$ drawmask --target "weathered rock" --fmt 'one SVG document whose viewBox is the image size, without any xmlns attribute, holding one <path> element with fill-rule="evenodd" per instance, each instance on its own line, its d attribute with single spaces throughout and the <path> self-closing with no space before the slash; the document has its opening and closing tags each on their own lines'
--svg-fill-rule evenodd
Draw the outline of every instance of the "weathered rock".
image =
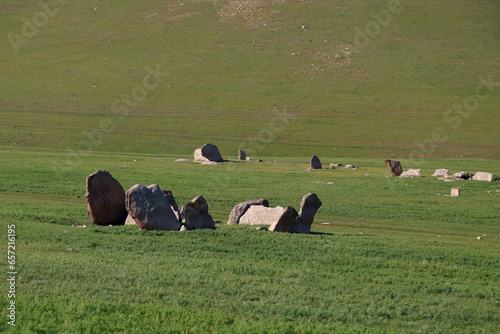
<svg viewBox="0 0 500 334">
<path fill-rule="evenodd" d="M 314 169 L 322 169 L 322 165 L 319 158 L 315 155 L 313 155 L 310 162 L 310 167 Z"/>
<path fill-rule="evenodd" d="M 402 174 L 403 170 L 400 162 L 399 161 L 399 160 L 386 159 L 384 161 L 389 169 L 391 173 L 391 176 L 399 176 Z"/>
<path fill-rule="evenodd" d="M 125 225 L 137 225 L 137 223 L 134 219 L 130 214 L 128 214 L 126 219 L 125 221 Z"/>
<path fill-rule="evenodd" d="M 357 166 L 356 166 L 348 164 L 349 165 L 345 165 L 345 168 L 350 169 L 356 169 L 359 167 Z"/>
<path fill-rule="evenodd" d="M 409 170 L 404 172 L 399 176 L 402 177 L 421 177 L 422 175 L 421 170 L 419 169 L 409 169 Z"/>
<path fill-rule="evenodd" d="M 304 195 L 301 203 L 300 210 L 296 222 L 296 226 L 293 230 L 293 232 L 304 233 L 309 233 L 317 210 L 321 207 L 322 203 L 316 194 L 312 193 L 307 193 L 309 194 Z"/>
<path fill-rule="evenodd" d="M 185 222 L 188 230 L 201 229 L 215 229 L 215 224 L 211 216 L 208 212 L 208 204 L 204 197 L 200 195 L 196 197 L 187 203 L 184 207 Z"/>
<path fill-rule="evenodd" d="M 168 190 L 162 190 L 162 193 L 166 199 L 167 199 L 171 206 L 173 210 L 178 212 L 179 210 L 178 206 L 172 193 L 172 191 Z"/>
<path fill-rule="evenodd" d="M 239 150 L 238 153 L 238 159 L 241 160 L 246 160 L 246 152 L 242 150 Z"/>
<path fill-rule="evenodd" d="M 201 150 L 203 156 L 211 161 L 218 162 L 222 162 L 224 161 L 217 147 L 218 146 L 208 143 L 203 146 Z"/>
<path fill-rule="evenodd" d="M 138 184 L 136 184 L 127 191 L 125 197 L 125 202 L 127 210 L 132 217 L 134 219 L 141 229 L 152 230 L 176 230 L 178 231 L 181 225 L 178 219 L 175 215 L 168 200 L 164 196 L 159 186 L 155 184 L 148 187 Z"/>
<path fill-rule="evenodd" d="M 262 199 L 250 200 L 246 201 L 238 204 L 233 208 L 230 214 L 227 224 L 231 225 L 235 224 L 239 224 L 240 220 L 240 219 L 247 211 L 251 206 L 255 205 L 259 206 L 269 207 L 269 203 L 267 199 L 261 198 Z"/>
<path fill-rule="evenodd" d="M 85 198 L 87 205 L 87 209 L 91 222 L 92 222 L 98 225 L 123 225 L 127 216 L 127 212 L 125 206 L 125 193 L 123 188 L 119 182 L 112 177 L 110 173 L 106 171 L 99 170 L 94 173 L 86 177 L 86 193 Z"/>
<path fill-rule="evenodd" d="M 201 147 L 195 150 L 193 155 L 195 163 L 196 162 L 204 162 L 209 161 L 209 159 L 203 156 Z"/>
<path fill-rule="evenodd" d="M 201 165 L 217 165 L 220 163 L 213 161 L 205 161 L 201 162 Z"/>
<path fill-rule="evenodd" d="M 330 168 L 332 169 L 336 169 L 337 166 L 335 166 L 339 164 L 336 164 L 330 163 Z"/>
<path fill-rule="evenodd" d="M 252 205 L 240 219 L 238 224 L 248 224 L 255 225 L 253 224 L 266 225 L 271 225 L 279 219 L 283 213 L 285 209 L 279 206 L 272 208 L 256 205 Z"/>
<path fill-rule="evenodd" d="M 448 169 L 436 169 L 434 173 L 433 172 L 432 176 L 441 176 L 445 177 L 449 175 L 450 173 Z"/>
<path fill-rule="evenodd" d="M 297 212 L 293 207 L 287 206 L 284 210 L 280 217 L 273 223 L 269 229 L 269 231 L 282 232 L 290 232 L 296 222 L 297 216 L 298 218 L 298 214 Z"/>
<path fill-rule="evenodd" d="M 472 178 L 472 180 L 479 181 L 483 181 L 492 182 L 494 178 L 493 174 L 485 172 L 477 172 Z"/>
<path fill-rule="evenodd" d="M 451 191 L 451 197 L 456 197 L 460 196 L 460 189 L 458 188 L 452 188 Z"/>
<path fill-rule="evenodd" d="M 183 225 L 181 226 L 179 231 L 187 231 L 188 230 L 186 226 L 187 225 Z"/>
</svg>

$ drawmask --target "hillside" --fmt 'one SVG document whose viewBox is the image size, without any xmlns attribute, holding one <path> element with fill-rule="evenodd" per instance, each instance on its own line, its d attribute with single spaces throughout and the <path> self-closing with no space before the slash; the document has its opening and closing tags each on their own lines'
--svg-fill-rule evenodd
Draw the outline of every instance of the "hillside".
<svg viewBox="0 0 500 334">
<path fill-rule="evenodd" d="M 500 5 L 498 1 L 350 1 L 337 0 L 309 1 L 232 1 L 177 0 L 173 1 L 54 1 L 44 8 L 37 2 L 20 2 L 8 0 L 0 5 L 1 54 L 0 59 L 0 146 L 23 146 L 85 153 L 108 152 L 190 155 L 194 149 L 209 141 L 217 144 L 224 155 L 235 155 L 238 148 L 248 149 L 255 156 L 308 156 L 313 153 L 329 156 L 397 157 L 401 158 L 448 157 L 500 158 L 499 128 L 496 119 L 500 102 L 499 67 Z"/>
</svg>

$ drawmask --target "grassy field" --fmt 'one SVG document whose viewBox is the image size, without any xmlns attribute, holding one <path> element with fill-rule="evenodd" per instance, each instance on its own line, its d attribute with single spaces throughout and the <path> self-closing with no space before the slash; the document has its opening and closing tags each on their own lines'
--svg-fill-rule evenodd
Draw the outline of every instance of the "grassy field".
<svg viewBox="0 0 500 334">
<path fill-rule="evenodd" d="M 1 333 L 500 333 L 499 182 L 440 181 L 430 175 L 438 168 L 474 173 L 482 171 L 500 175 L 499 105 L 500 3 L 495 0 L 473 1 L 251 0 L 90 1 L 58 0 L 44 2 L 3 0 L 0 6 L 0 248 L 7 252 L 13 228 L 15 232 L 16 297 L 11 299 L 8 280 L 0 285 Z M 200 194 L 207 198 L 213 218 L 220 221 L 216 230 L 183 232 L 141 231 L 134 227 L 98 227 L 90 224 L 85 203 L 85 177 L 99 169 L 107 170 L 127 189 L 137 183 L 171 189 L 180 206 Z M 299 207 L 303 194 L 315 192 L 323 202 L 309 236 L 256 231 L 255 226 L 229 226 L 225 224 L 235 203 L 264 196 L 272 205 Z M 225 159 L 235 159 L 239 148 L 263 163 L 230 161 L 213 167 L 173 161 L 179 158 L 192 158 L 193 151 L 208 141 L 217 145 Z M 392 179 L 382 159 L 386 158 L 400 159 L 404 168 L 421 168 L 424 178 Z M 354 164 L 356 171 L 343 168 L 306 171 L 312 153 L 319 156 L 325 167 L 332 163 Z M 7 304 L 16 300 L 16 327 L 9 326 Z M 2 271 L 9 278 L 9 258 L 3 256 Z M 449 197 L 452 186 L 460 188 L 461 197 Z"/>
<path fill-rule="evenodd" d="M 215 166 L 175 162 L 173 156 L 88 155 L 79 167 L 55 170 L 52 164 L 64 162 L 65 154 L 39 150 L 11 149 L 1 151 L 2 182 L 0 187 L 1 247 L 6 250 L 8 225 L 16 225 L 18 330 L 23 333 L 93 333 L 97 332 L 156 333 L 402 333 L 493 333 L 499 330 L 499 242 L 498 207 L 500 184 L 476 181 L 443 182 L 429 176 L 437 167 L 470 171 L 487 170 L 500 175 L 498 161 L 470 159 L 428 159 L 422 167 L 425 177 L 412 179 L 391 178 L 382 159 L 354 159 L 340 162 L 358 165 L 359 170 L 329 169 L 307 172 L 308 161 L 288 157 L 274 162 L 229 162 Z M 157 183 L 164 189 L 171 189 L 180 205 L 199 194 L 206 196 L 213 218 L 222 221 L 214 231 L 166 232 L 145 232 L 133 227 L 97 227 L 90 224 L 84 200 L 85 176 L 98 169 L 108 169 L 126 189 L 136 183 Z M 316 192 L 323 202 L 310 235 L 294 235 L 257 231 L 254 226 L 229 226 L 225 224 L 233 205 L 250 198 L 267 197 L 272 205 L 299 207 L 302 194 Z M 451 187 L 460 187 L 461 197 L 448 197 Z M 0 323 L 1 332 L 13 330 L 5 321 Z M 0 293 L 3 306 L 8 302 L 7 293 Z"/>
<path fill-rule="evenodd" d="M 3 1 L 0 9 L 1 54 L 0 144 L 66 150 L 160 154 L 187 154 L 207 142 L 213 142 L 226 151 L 266 143 L 257 154 L 265 156 L 307 156 L 312 154 L 366 157 L 381 157 L 391 154 L 407 159 L 412 153 L 429 157 L 455 157 L 500 158 L 498 128 L 495 121 L 500 100 L 499 68 L 498 63 L 500 27 L 497 19 L 498 1 L 405 1 L 245 1 L 109 1 L 105 2 L 62 1 L 43 22 L 45 12 L 37 2 Z M 268 134 L 270 118 L 274 110 L 288 114 L 285 129 Z M 103 140 L 83 146 L 79 144 L 90 130 L 99 130 Z"/>
</svg>

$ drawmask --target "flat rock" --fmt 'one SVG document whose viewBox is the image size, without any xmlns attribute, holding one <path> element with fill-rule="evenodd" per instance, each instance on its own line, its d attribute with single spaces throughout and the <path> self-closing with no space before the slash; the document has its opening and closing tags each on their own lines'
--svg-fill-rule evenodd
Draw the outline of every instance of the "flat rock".
<svg viewBox="0 0 500 334">
<path fill-rule="evenodd" d="M 422 174 L 420 169 L 409 169 L 409 170 L 402 173 L 401 173 L 400 177 L 422 177 Z"/>
<path fill-rule="evenodd" d="M 227 224 L 231 225 L 238 224 L 240 223 L 240 219 L 247 211 L 251 206 L 255 205 L 260 206 L 269 207 L 269 203 L 267 199 L 262 198 L 260 199 L 250 200 L 243 202 L 237 204 L 232 210 L 229 217 Z"/>
<path fill-rule="evenodd" d="M 178 219 L 174 213 L 169 202 L 157 184 L 154 184 L 148 187 L 138 184 L 136 184 L 128 190 L 125 195 L 125 203 L 127 210 L 130 215 L 141 229 L 152 230 L 179 230 L 181 225 Z"/>
<path fill-rule="evenodd" d="M 201 165 L 217 165 L 220 163 L 213 161 L 205 161 L 201 162 Z"/>
<path fill-rule="evenodd" d="M 176 159 L 175 162 L 189 162 L 189 160 L 187 159 Z"/>
<path fill-rule="evenodd" d="M 86 193 L 85 198 L 90 221 L 98 225 L 123 225 L 127 216 L 127 212 L 125 206 L 125 193 L 123 188 L 119 182 L 111 176 L 110 172 L 99 170 L 94 173 L 86 177 Z"/>
<path fill-rule="evenodd" d="M 388 168 L 391 173 L 391 176 L 396 177 L 394 176 L 399 176 L 402 174 L 403 170 L 401 164 L 398 160 L 389 159 L 385 159 L 384 161 L 386 164 Z"/>
<path fill-rule="evenodd" d="M 313 169 L 322 169 L 322 165 L 319 158 L 315 155 L 313 155 L 310 162 L 310 167 Z"/>
<path fill-rule="evenodd" d="M 284 210 L 279 218 L 273 223 L 269 229 L 269 231 L 282 232 L 290 232 L 295 224 L 298 214 L 296 210 L 293 207 L 287 206 Z"/>
<path fill-rule="evenodd" d="M 430 176 L 437 176 L 437 177 L 441 176 L 445 177 L 449 175 L 450 173 L 448 169 L 436 169 L 434 173 Z"/>
<path fill-rule="evenodd" d="M 218 146 L 212 145 L 214 144 L 207 143 L 202 147 L 201 151 L 203 156 L 209 160 L 211 161 L 218 162 L 222 162 L 224 161 L 217 147 Z"/>
<path fill-rule="evenodd" d="M 279 219 L 283 213 L 285 209 L 279 206 L 273 208 L 262 206 L 256 205 L 252 205 L 240 219 L 238 224 L 267 225 L 271 225 L 275 223 Z"/>
<path fill-rule="evenodd" d="M 300 208 L 296 222 L 296 226 L 293 228 L 292 232 L 305 233 L 309 233 L 317 210 L 321 207 L 322 203 L 316 194 L 312 193 L 309 193 L 303 196 Z"/>
<path fill-rule="evenodd" d="M 188 230 L 201 229 L 215 229 L 215 224 L 211 216 L 208 212 L 208 204 L 206 200 L 203 196 L 199 195 L 187 203 L 184 207 L 185 224 Z"/>
<path fill-rule="evenodd" d="M 485 172 L 477 172 L 472 178 L 472 180 L 479 181 L 483 181 L 492 182 L 494 178 L 493 174 Z"/>
</svg>

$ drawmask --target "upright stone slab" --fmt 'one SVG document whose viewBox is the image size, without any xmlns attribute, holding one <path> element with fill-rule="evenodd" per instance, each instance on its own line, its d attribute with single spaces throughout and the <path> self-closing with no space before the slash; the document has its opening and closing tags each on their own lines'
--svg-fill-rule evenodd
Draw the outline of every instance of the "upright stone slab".
<svg viewBox="0 0 500 334">
<path fill-rule="evenodd" d="M 298 213 L 293 207 L 287 206 L 281 215 L 277 220 L 277 221 L 273 223 L 269 229 L 269 231 L 282 232 L 290 232 L 292 229 L 295 223 L 298 216 Z"/>
<path fill-rule="evenodd" d="M 271 225 L 275 223 L 279 219 L 283 213 L 285 209 L 282 207 L 278 206 L 274 208 L 271 208 L 263 206 L 254 205 L 249 207 L 244 215 L 239 219 L 239 224 L 251 224 Z"/>
<path fill-rule="evenodd" d="M 309 193 L 305 195 L 304 194 L 301 204 L 300 210 L 298 214 L 297 221 L 297 225 L 295 229 L 294 227 L 294 232 L 303 233 L 309 233 L 313 222 L 314 221 L 314 217 L 317 211 L 322 204 L 321 200 L 320 200 L 316 194 L 312 193 Z"/>
<path fill-rule="evenodd" d="M 451 197 L 459 197 L 460 195 L 460 189 L 458 188 L 452 188 L 451 191 Z"/>
<path fill-rule="evenodd" d="M 185 224 L 188 230 L 201 229 L 215 229 L 215 224 L 211 216 L 208 212 L 208 204 L 204 197 L 200 195 L 196 197 L 190 201 L 184 206 Z"/>
<path fill-rule="evenodd" d="M 402 174 L 403 170 L 401 164 L 398 160 L 387 159 L 383 161 L 386 163 L 386 164 L 388 168 L 391 173 L 391 176 L 396 177 L 394 176 L 399 176 Z"/>
<path fill-rule="evenodd" d="M 310 167 L 313 169 L 322 169 L 322 165 L 319 158 L 315 155 L 313 155 L 310 162 Z"/>
<path fill-rule="evenodd" d="M 240 220 L 241 217 L 246 213 L 249 208 L 253 205 L 268 207 L 269 207 L 269 203 L 267 199 L 261 198 L 262 199 L 250 200 L 239 203 L 233 208 L 230 214 L 229 219 L 227 223 L 228 225 L 239 224 Z"/>
<path fill-rule="evenodd" d="M 141 229 L 152 230 L 179 230 L 181 225 L 178 219 L 175 215 L 170 204 L 157 184 L 152 185 L 148 187 L 138 184 L 136 184 L 127 191 L 125 197 L 125 204 L 128 212 L 133 219 L 134 219 Z"/>
<path fill-rule="evenodd" d="M 202 147 L 201 151 L 203 156 L 211 161 L 216 162 L 222 162 L 224 161 L 217 147 L 218 146 L 212 145 L 214 144 L 207 143 Z"/>
<path fill-rule="evenodd" d="M 238 153 L 238 159 L 241 160 L 246 160 L 246 152 L 242 150 L 239 150 Z"/>
<path fill-rule="evenodd" d="M 125 193 L 123 188 L 119 182 L 111 176 L 110 172 L 99 170 L 94 173 L 86 177 L 86 193 L 85 198 L 87 205 L 87 209 L 91 222 L 92 222 L 98 225 L 123 225 L 127 216 L 127 212 L 125 206 Z"/>
</svg>

